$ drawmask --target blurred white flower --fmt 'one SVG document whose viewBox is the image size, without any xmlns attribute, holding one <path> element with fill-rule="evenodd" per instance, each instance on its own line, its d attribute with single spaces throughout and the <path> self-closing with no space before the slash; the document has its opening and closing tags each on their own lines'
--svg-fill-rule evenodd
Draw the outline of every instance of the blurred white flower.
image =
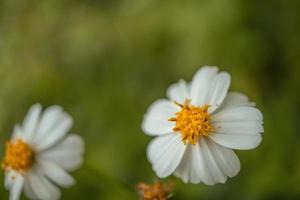
<svg viewBox="0 0 300 200">
<path fill-rule="evenodd" d="M 21 126 L 16 125 L 11 138 L 6 144 L 5 156 L 2 165 L 5 172 L 5 186 L 10 192 L 10 200 L 18 200 L 23 189 L 27 197 L 31 199 L 50 200 L 60 199 L 61 193 L 57 185 L 64 187 L 70 187 L 76 182 L 71 175 L 66 171 L 73 171 L 79 167 L 83 160 L 82 156 L 84 149 L 84 141 L 78 136 L 73 134 L 67 135 L 73 123 L 73 119 L 58 106 L 54 106 L 47 108 L 42 114 L 42 109 L 41 105 L 37 104 L 31 107 Z"/>
<path fill-rule="evenodd" d="M 173 173 L 185 182 L 198 183 L 202 182 L 208 185 L 213 185 L 217 183 L 224 183 L 228 178 L 237 175 L 240 169 L 240 163 L 238 158 L 232 149 L 252 149 L 258 146 L 262 139 L 261 133 L 263 132 L 263 117 L 261 112 L 256 108 L 254 103 L 250 102 L 246 96 L 240 93 L 232 92 L 228 92 L 230 84 L 230 75 L 225 72 L 218 72 L 218 67 L 213 67 L 205 66 L 196 73 L 191 83 L 189 84 L 182 80 L 170 86 L 167 91 L 167 95 L 170 100 L 164 99 L 158 100 L 152 104 L 144 117 L 142 128 L 145 133 L 152 136 L 158 136 L 148 145 L 147 155 L 150 162 L 157 175 L 162 178 L 169 176 Z"/>
</svg>

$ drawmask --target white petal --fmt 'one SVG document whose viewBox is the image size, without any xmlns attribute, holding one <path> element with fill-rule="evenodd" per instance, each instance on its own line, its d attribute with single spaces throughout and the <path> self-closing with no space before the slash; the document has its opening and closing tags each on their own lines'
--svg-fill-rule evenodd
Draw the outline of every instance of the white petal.
<svg viewBox="0 0 300 200">
<path fill-rule="evenodd" d="M 230 134 L 214 133 L 216 134 L 211 134 L 209 137 L 215 142 L 225 147 L 236 149 L 244 150 L 256 148 L 260 143 L 262 139 L 261 135 L 259 134 Z"/>
<path fill-rule="evenodd" d="M 168 98 L 179 103 L 185 103 L 183 102 L 187 99 L 189 99 L 189 87 L 185 81 L 184 80 L 180 80 L 180 81 L 174 84 L 173 84 L 168 88 L 167 93 Z"/>
<path fill-rule="evenodd" d="M 212 123 L 213 127 L 215 128 L 215 132 L 217 133 L 226 134 L 242 134 L 246 135 L 257 134 L 262 133 L 264 130 L 262 125 L 261 122 L 253 121 L 234 121 L 230 122 L 216 122 Z"/>
<path fill-rule="evenodd" d="M 70 157 L 67 159 L 61 156 L 56 158 L 51 155 L 53 157 L 50 157 L 50 153 L 47 157 L 47 159 L 52 160 L 64 169 L 68 171 L 73 171 L 77 169 L 78 169 L 79 166 L 82 165 L 83 159 L 81 156 L 71 157 Z"/>
<path fill-rule="evenodd" d="M 179 134 L 170 134 L 172 135 L 168 135 L 160 136 L 152 140 L 148 147 L 147 151 L 147 155 L 149 160 L 152 164 L 153 169 L 160 178 L 163 178 L 168 176 L 174 172 L 181 160 L 185 151 L 186 147 L 181 140 L 181 135 Z"/>
<path fill-rule="evenodd" d="M 8 171 L 6 171 L 5 174 L 4 185 L 7 190 L 9 190 L 13 184 L 14 182 L 12 178 L 11 179 L 13 171 L 11 170 Z"/>
<path fill-rule="evenodd" d="M 232 177 L 236 176 L 240 170 L 240 163 L 238 158 L 234 152 L 230 149 L 219 145 L 210 140 L 206 140 L 207 143 L 213 156 L 219 167 L 222 172 L 225 176 Z"/>
<path fill-rule="evenodd" d="M 218 69 L 215 67 L 203 67 L 197 72 L 192 81 L 191 86 L 191 104 L 199 106 L 203 106 L 204 104 L 208 104 L 210 105 L 209 112 L 211 113 L 214 111 L 221 105 L 227 94 L 228 89 L 230 85 L 230 76 L 229 74 L 225 72 L 217 73 Z"/>
<path fill-rule="evenodd" d="M 226 97 L 224 101 L 220 107 L 217 109 L 221 111 L 221 110 L 234 107 L 249 106 L 251 107 L 256 105 L 255 104 L 254 102 L 249 102 L 249 98 L 245 95 L 241 93 L 237 92 L 229 92 Z"/>
<path fill-rule="evenodd" d="M 46 108 L 42 115 L 39 125 L 37 129 L 37 133 L 36 135 L 35 142 L 40 142 L 40 140 L 44 139 L 49 133 L 57 124 L 59 121 L 61 114 L 63 111 L 62 107 L 58 106 L 53 106 Z"/>
<path fill-rule="evenodd" d="M 6 170 L 5 173 L 5 182 L 4 184 L 6 189 L 9 190 L 10 190 L 10 189 L 14 183 L 16 179 L 16 177 L 20 175 L 20 174 L 13 170 Z"/>
<path fill-rule="evenodd" d="M 69 157 L 82 155 L 84 151 L 84 144 L 83 140 L 79 135 L 73 134 L 69 134 L 66 138 L 59 143 L 54 146 L 46 151 L 42 152 L 41 155 L 51 154 L 55 154 L 55 156 L 65 156 L 66 158 Z"/>
<path fill-rule="evenodd" d="M 212 140 L 221 145 L 229 148 L 238 149 L 252 149 L 258 146 L 262 139 L 261 134 L 263 131 L 263 117 L 260 111 L 253 107 L 231 107 L 233 108 L 225 109 L 217 113 L 212 116 L 212 124 L 216 131 L 208 136 L 212 139 Z"/>
<path fill-rule="evenodd" d="M 194 163 L 195 161 L 195 146 L 189 144 L 187 147 L 187 148 L 181 161 L 174 174 L 182 179 L 184 183 L 186 183 L 190 182 L 196 184 L 201 182 L 202 180 L 197 171 L 199 170 L 198 166 Z"/>
<path fill-rule="evenodd" d="M 14 177 L 16 178 L 15 179 L 14 182 L 11 187 L 10 190 L 9 200 L 18 200 L 20 197 L 21 193 L 23 189 L 24 181 L 24 179 L 22 175 L 18 175 Z"/>
<path fill-rule="evenodd" d="M 214 185 L 215 183 L 214 179 L 210 172 L 210 167 L 206 160 L 206 153 L 202 148 L 204 147 L 200 146 L 200 142 L 199 141 L 193 146 L 192 150 L 193 154 L 193 164 L 196 171 L 202 182 L 207 185 Z M 203 140 L 206 138 L 202 138 L 199 140 Z"/>
<path fill-rule="evenodd" d="M 217 75 L 218 69 L 217 67 L 203 66 L 205 67 L 200 68 L 196 74 L 195 74 L 191 83 L 191 93 L 190 95 L 192 104 L 195 105 L 201 106 L 205 104 L 207 100 L 206 101 L 208 94 L 209 96 L 210 87 L 215 76 Z"/>
<path fill-rule="evenodd" d="M 262 122 L 263 118 L 262 114 L 257 108 L 251 107 L 236 107 L 229 109 L 225 109 L 217 113 L 212 115 L 212 123 L 215 122 L 224 122 L 242 121 L 255 121 Z"/>
<path fill-rule="evenodd" d="M 39 171 L 35 170 L 31 170 L 27 177 L 31 187 L 32 188 L 35 195 L 38 199 L 49 200 L 56 200 L 60 199 L 61 194 L 60 190 L 43 175 Z"/>
<path fill-rule="evenodd" d="M 38 198 L 34 192 L 34 191 L 29 180 L 28 176 L 25 177 L 24 188 L 24 192 L 26 196 L 30 199 L 38 199 Z"/>
<path fill-rule="evenodd" d="M 40 115 L 42 108 L 43 107 L 39 104 L 34 104 L 29 110 L 23 122 L 23 128 L 25 135 L 25 137 L 29 140 L 33 138 L 35 134 L 39 121 Z"/>
<path fill-rule="evenodd" d="M 189 154 L 184 154 L 190 159 L 183 158 L 180 164 L 176 170 L 175 175 L 181 178 L 186 183 L 190 182 L 195 184 L 196 183 L 203 182 L 208 185 L 213 185 L 217 183 L 224 183 L 227 179 L 227 177 L 231 177 L 236 176 L 240 169 L 240 164 L 239 160 L 235 154 L 232 150 L 221 146 L 216 144 L 205 138 L 200 138 L 200 141 L 194 145 L 190 145 Z"/>
<path fill-rule="evenodd" d="M 72 176 L 68 174 L 68 173 L 55 163 L 43 160 L 40 160 L 38 165 L 41 169 L 42 172 L 51 180 L 58 185 L 64 187 L 69 187 L 75 184 L 75 181 Z"/>
<path fill-rule="evenodd" d="M 207 185 L 212 185 L 216 184 L 216 181 L 214 179 L 214 175 L 211 173 L 215 173 L 214 170 L 216 170 L 219 175 L 220 173 L 219 169 L 211 168 L 211 159 L 208 158 L 210 158 L 207 154 L 208 152 L 204 149 L 203 145 L 199 142 L 195 144 L 192 149 L 193 155 L 193 161 L 192 166 L 193 164 L 197 175 L 201 181 Z M 202 140 L 206 140 L 203 138 L 199 139 Z"/>
<path fill-rule="evenodd" d="M 71 134 L 68 136 L 61 142 L 49 149 L 39 154 L 38 157 L 43 160 L 46 160 L 54 162 L 64 169 L 70 171 L 72 171 L 78 168 L 82 162 L 82 155 L 84 151 L 84 143 L 81 137 L 77 135 Z"/>
<path fill-rule="evenodd" d="M 179 111 L 179 107 L 170 101 L 164 99 L 160 99 L 153 103 L 148 110 L 144 117 L 142 125 L 142 128 L 145 133 L 149 135 L 160 135 L 170 133 L 172 133 L 175 125 L 174 122 L 167 121 L 171 118 L 175 117 L 175 113 Z"/>
<path fill-rule="evenodd" d="M 42 116 L 41 121 L 38 132 L 40 133 L 38 134 L 44 133 L 50 131 L 51 128 L 57 123 L 57 119 L 63 111 L 63 108 L 60 106 L 59 106 L 53 105 L 55 106 L 51 106 L 47 108 L 46 108 Z"/>
<path fill-rule="evenodd" d="M 62 114 L 58 117 L 57 122 L 55 125 L 48 133 L 45 137 L 36 143 L 36 149 L 41 151 L 46 149 L 54 145 L 61 139 L 66 135 L 71 128 L 73 124 L 73 120 L 72 120 L 71 116 L 66 113 L 60 113 Z"/>
<path fill-rule="evenodd" d="M 204 180 L 202 181 L 208 185 L 213 185 L 217 183 L 224 183 L 227 179 L 226 175 L 224 174 L 223 173 L 215 158 L 211 149 L 212 148 L 207 138 L 200 138 L 199 141 L 199 146 L 200 156 L 198 161 L 202 163 L 198 163 L 199 166 L 203 165 L 202 166 L 203 171 L 199 170 L 199 174 Z"/>
<path fill-rule="evenodd" d="M 215 77 L 210 87 L 210 88 L 206 103 L 209 105 L 210 105 L 209 112 L 210 113 L 214 112 L 222 103 L 224 100 L 226 96 L 230 85 L 230 81 L 231 79 L 229 74 L 225 72 L 222 72 L 215 76 Z"/>
</svg>

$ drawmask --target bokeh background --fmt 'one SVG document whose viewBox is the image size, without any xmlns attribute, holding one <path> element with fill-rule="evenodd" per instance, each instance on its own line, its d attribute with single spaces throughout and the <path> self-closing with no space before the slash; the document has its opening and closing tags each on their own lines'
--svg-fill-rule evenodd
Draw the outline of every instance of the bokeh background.
<svg viewBox="0 0 300 200">
<path fill-rule="evenodd" d="M 86 142 L 85 162 L 81 169 L 72 174 L 77 178 L 77 185 L 69 189 L 63 189 L 63 200 L 133 200 L 138 198 L 135 188 L 137 183 L 142 181 L 153 182 L 157 179 L 148 162 L 145 155 L 146 148 L 151 138 L 143 134 L 140 127 L 143 115 L 152 101 L 164 97 L 167 86 L 181 78 L 190 80 L 197 69 L 203 64 L 216 65 L 232 74 L 232 90 L 245 92 L 264 113 L 265 123 L 265 131 L 262 144 L 256 149 L 249 151 L 237 151 L 242 164 L 242 169 L 239 175 L 223 184 L 210 187 L 203 185 L 184 184 L 174 176 L 167 179 L 176 183 L 174 200 L 215 200 L 219 199 L 246 200 L 300 199 L 300 134 L 299 130 L 300 112 L 299 106 L 300 100 L 300 1 L 296 0 L 249 1 L 229 0 L 141 0 L 35 0 L 31 1 L 17 0 L 0 0 L 0 154 L 3 155 L 3 147 L 10 134 L 15 123 L 22 121 L 29 107 L 38 101 L 45 106 L 56 104 L 62 105 L 73 117 L 75 121 L 73 132 L 80 134 Z M 0 180 L 0 199 L 7 199 L 7 194 Z"/>
</svg>

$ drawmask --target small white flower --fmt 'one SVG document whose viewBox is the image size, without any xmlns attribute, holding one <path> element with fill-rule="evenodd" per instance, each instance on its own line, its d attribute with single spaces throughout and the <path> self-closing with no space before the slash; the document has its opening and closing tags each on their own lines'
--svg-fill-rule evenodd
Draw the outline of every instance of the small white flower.
<svg viewBox="0 0 300 200">
<path fill-rule="evenodd" d="M 157 175 L 162 178 L 169 176 L 173 173 L 185 182 L 198 183 L 202 182 L 208 185 L 213 185 L 217 183 L 224 183 L 228 177 L 233 177 L 238 174 L 240 167 L 240 163 L 238 158 L 232 149 L 237 149 L 241 150 L 252 149 L 258 146 L 262 139 L 261 133 L 263 132 L 263 117 L 261 112 L 256 108 L 254 103 L 250 102 L 246 96 L 240 93 L 232 92 L 228 92 L 230 84 L 230 75 L 225 72 L 218 72 L 218 67 L 213 67 L 205 66 L 196 73 L 191 83 L 189 84 L 182 80 L 170 86 L 167 91 L 167 95 L 170 100 L 164 99 L 158 100 L 152 104 L 144 117 L 142 128 L 145 133 L 152 136 L 158 136 L 148 145 L 147 155 L 148 159 Z"/>
<path fill-rule="evenodd" d="M 10 200 L 19 200 L 23 188 L 27 197 L 31 199 L 50 200 L 56 200 L 60 198 L 61 193 L 57 185 L 64 187 L 70 187 L 76 182 L 71 175 L 66 171 L 72 171 L 78 168 L 83 159 L 82 156 L 84 149 L 84 144 L 82 138 L 73 134 L 67 135 L 72 126 L 73 122 L 72 118 L 58 106 L 54 106 L 47 108 L 42 114 L 42 109 L 41 105 L 37 104 L 31 107 L 21 126 L 16 125 L 11 138 L 6 144 L 6 150 L 2 165 L 5 172 L 5 188 L 10 191 Z"/>
</svg>

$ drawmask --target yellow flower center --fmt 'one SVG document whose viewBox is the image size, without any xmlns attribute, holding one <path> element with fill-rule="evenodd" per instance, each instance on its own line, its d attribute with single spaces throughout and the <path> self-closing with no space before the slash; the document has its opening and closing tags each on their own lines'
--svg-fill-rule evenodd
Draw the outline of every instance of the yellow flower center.
<svg viewBox="0 0 300 200">
<path fill-rule="evenodd" d="M 19 172 L 23 172 L 29 169 L 31 166 L 34 160 L 34 153 L 30 146 L 22 140 L 18 139 L 14 141 L 10 141 L 6 142 L 5 156 L 3 161 L 2 164 L 3 169 L 11 169 L 15 170 Z"/>
<path fill-rule="evenodd" d="M 185 104 L 180 104 L 176 102 L 175 101 L 176 105 L 180 106 L 181 108 L 180 112 L 175 113 L 176 117 L 168 119 L 170 120 L 168 121 L 176 122 L 176 126 L 172 129 L 176 132 L 181 132 L 181 137 L 184 144 L 190 143 L 194 145 L 197 143 L 198 139 L 202 136 L 207 136 L 213 131 L 213 127 L 210 123 L 210 117 L 208 111 L 209 105 L 205 105 L 200 107 L 194 106 L 190 104 L 190 100 L 187 99 L 184 103 Z"/>
</svg>

